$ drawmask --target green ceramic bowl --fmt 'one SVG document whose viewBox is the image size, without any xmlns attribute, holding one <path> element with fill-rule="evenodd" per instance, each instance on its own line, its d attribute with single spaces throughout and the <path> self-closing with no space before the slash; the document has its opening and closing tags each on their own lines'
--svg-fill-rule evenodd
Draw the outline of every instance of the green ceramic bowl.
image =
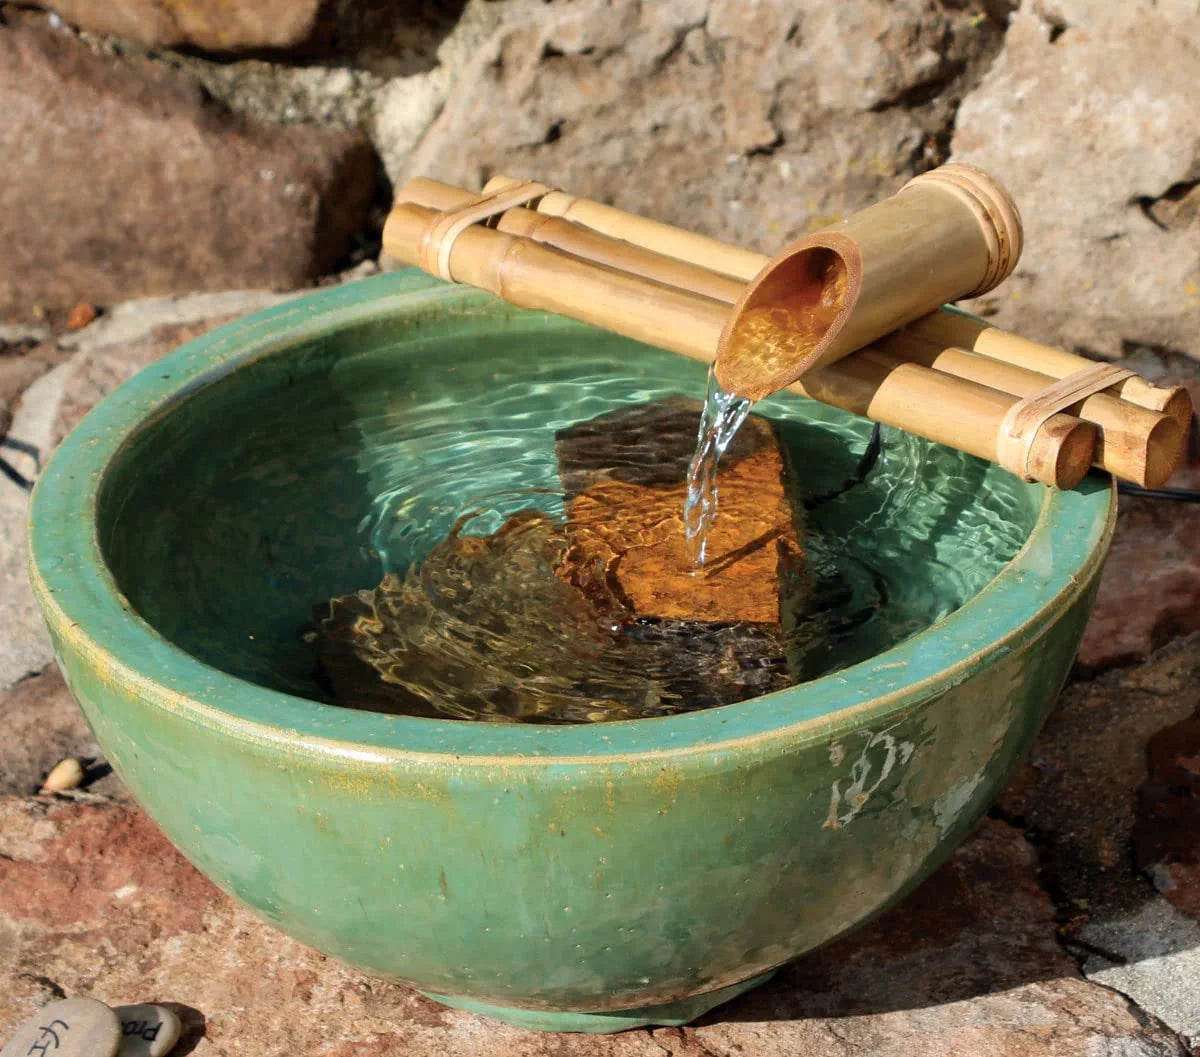
<svg viewBox="0 0 1200 1057">
<path fill-rule="evenodd" d="M 1047 714 L 1074 658 L 1112 531 L 1116 501 L 1109 480 L 1094 476 L 1070 493 L 1016 485 L 1030 511 L 1028 539 L 1016 557 L 959 610 L 884 654 L 808 684 L 742 704 L 660 719 L 576 726 L 497 725 L 400 717 L 336 708 L 286 691 L 301 660 L 293 643 L 296 615 L 319 598 L 370 584 L 361 556 L 344 559 L 318 517 L 346 515 L 345 481 L 296 478 L 308 502 L 286 506 L 244 453 L 288 438 L 246 436 L 255 409 L 314 389 L 346 404 L 346 423 L 354 428 L 353 367 L 366 354 L 394 357 L 396 398 L 445 372 L 447 399 L 488 386 L 497 357 L 527 338 L 644 362 L 667 355 L 406 271 L 313 294 L 209 334 L 143 372 L 94 410 L 60 448 L 41 478 L 32 503 L 32 576 L 65 676 L 114 768 L 164 832 L 212 881 L 294 937 L 367 972 L 403 981 L 442 1000 L 535 1028 L 600 1031 L 688 1020 L 895 902 L 945 859 L 988 808 Z M 474 352 L 451 371 L 442 358 L 465 344 Z"/>
</svg>

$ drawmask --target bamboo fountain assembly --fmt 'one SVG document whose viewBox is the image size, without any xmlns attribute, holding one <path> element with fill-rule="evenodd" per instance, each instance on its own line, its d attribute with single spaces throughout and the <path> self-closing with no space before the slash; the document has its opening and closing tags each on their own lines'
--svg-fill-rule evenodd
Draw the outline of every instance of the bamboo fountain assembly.
<svg viewBox="0 0 1200 1057">
<path fill-rule="evenodd" d="M 898 194 L 795 243 L 773 259 L 530 182 L 497 176 L 478 194 L 429 180 L 413 180 L 402 189 L 384 231 L 385 252 L 443 278 L 482 287 L 517 305 L 553 311 L 711 364 L 721 385 L 731 393 L 756 400 L 785 388 L 998 463 L 1021 477 L 1061 488 L 1074 488 L 1092 465 L 1148 488 L 1165 483 L 1182 456 L 1192 405 L 1185 389 L 1154 387 L 1123 367 L 1093 362 L 998 330 L 939 306 L 993 289 L 1014 269 L 1023 243 L 1019 216 L 1007 193 L 986 174 L 969 166 L 947 165 L 911 180 Z"/>
</svg>

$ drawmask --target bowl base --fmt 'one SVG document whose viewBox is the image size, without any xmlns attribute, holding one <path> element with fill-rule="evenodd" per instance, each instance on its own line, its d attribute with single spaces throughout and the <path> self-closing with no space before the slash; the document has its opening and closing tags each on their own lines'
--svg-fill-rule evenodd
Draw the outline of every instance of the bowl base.
<svg viewBox="0 0 1200 1057">
<path fill-rule="evenodd" d="M 527 1030 L 605 1034 L 651 1026 L 684 1026 L 710 1010 L 767 981 L 776 973 L 772 971 L 721 989 L 674 1002 L 609 1012 L 545 1011 L 495 1005 L 467 998 L 422 992 L 427 997 L 442 1004 L 482 1015 L 501 1022 Z"/>
</svg>

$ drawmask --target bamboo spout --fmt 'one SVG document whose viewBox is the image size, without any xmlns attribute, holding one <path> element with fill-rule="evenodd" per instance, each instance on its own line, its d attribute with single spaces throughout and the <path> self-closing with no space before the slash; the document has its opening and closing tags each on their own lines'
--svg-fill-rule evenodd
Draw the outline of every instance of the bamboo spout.
<svg viewBox="0 0 1200 1057">
<path fill-rule="evenodd" d="M 807 369 L 832 362 L 954 298 L 987 291 L 1011 272 L 1021 249 L 1021 228 L 1015 209 L 1005 192 L 985 174 L 969 166 L 950 165 L 915 178 L 896 195 L 847 219 L 835 228 L 800 240 L 763 266 L 736 299 L 716 351 L 716 374 L 723 389 L 756 401 L 797 380 Z M 630 218 L 629 223 L 670 252 L 708 252 L 721 244 L 691 236 L 664 225 Z M 541 196 L 538 210 L 570 216 L 581 201 L 551 191 Z M 404 198 L 422 198 L 432 192 L 431 181 L 418 181 L 405 190 Z M 485 193 L 502 192 L 520 183 L 503 177 L 487 185 Z M 744 268 L 753 255 L 737 250 L 728 266 Z M 602 216 L 616 212 L 599 207 Z"/>
<path fill-rule="evenodd" d="M 726 274 L 751 279 L 739 294 L 717 352 L 717 379 L 726 391 L 757 400 L 795 381 L 808 369 L 832 362 L 953 299 L 987 292 L 1011 272 L 1020 253 L 1022 238 L 1019 216 L 1007 193 L 986 174 L 969 166 L 947 165 L 911 180 L 899 193 L 793 245 L 772 260 L 559 192 L 550 192 L 538 205 L 539 212 L 580 221 L 598 230 Z M 510 178 L 498 177 L 486 186 L 488 193 L 513 184 Z"/>
<path fill-rule="evenodd" d="M 761 398 L 795 381 L 806 371 L 834 361 L 950 301 L 987 292 L 1012 272 L 1023 242 L 1019 216 L 1008 194 L 986 173 L 967 165 L 947 165 L 916 177 L 892 197 L 859 212 L 836 225 L 797 242 L 766 264 L 743 293 L 717 352 L 717 379 L 726 390 L 751 399 Z"/>
<path fill-rule="evenodd" d="M 529 210 L 511 209 L 495 229 L 476 224 L 462 230 L 447 253 L 452 278 L 486 289 L 517 305 L 557 312 L 711 364 L 732 311 L 727 303 L 579 257 L 502 230 L 509 225 L 530 225 Z M 792 387 L 796 391 L 992 461 L 1001 461 L 1005 417 L 1019 401 L 1018 397 L 878 354 L 874 359 L 858 357 L 828 365 Z M 1095 427 L 1070 416 L 1057 413 L 1035 431 L 1023 466 L 1009 468 L 1055 487 L 1070 488 L 1080 481 L 1091 463 L 1096 440 Z M 438 210 L 402 201 L 391 212 L 384 230 L 384 248 L 389 255 L 415 265 L 421 261 L 427 233 L 442 215 Z M 936 394 L 935 406 L 955 405 L 954 416 L 930 412 L 930 393 Z M 459 190 L 459 203 L 474 196 Z"/>
</svg>

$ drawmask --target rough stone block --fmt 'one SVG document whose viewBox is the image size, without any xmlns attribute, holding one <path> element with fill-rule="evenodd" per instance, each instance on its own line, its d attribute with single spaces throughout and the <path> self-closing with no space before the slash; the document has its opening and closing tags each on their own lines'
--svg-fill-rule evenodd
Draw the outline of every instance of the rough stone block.
<svg viewBox="0 0 1200 1057">
<path fill-rule="evenodd" d="M 689 553 L 682 516 L 687 491 L 686 478 L 702 407 L 697 401 L 671 399 L 619 410 L 559 431 L 556 447 L 567 500 L 568 555 L 561 574 L 586 592 L 609 591 L 636 617 L 726 623 L 782 624 L 789 593 L 801 586 L 802 530 L 786 456 L 769 421 L 750 415 L 721 461 L 718 480 L 719 510 L 708 539 L 708 561 L 697 570 Z"/>
<path fill-rule="evenodd" d="M 138 296 L 239 287 L 296 288 L 330 271 L 348 252 L 353 235 L 365 225 L 376 181 L 375 153 L 360 135 L 315 128 L 274 126 L 237 117 L 206 97 L 197 80 L 147 60 L 100 54 L 69 32 L 50 29 L 41 18 L 13 15 L 0 24 L 0 153 L 6 160 L 0 187 L 0 314 L 26 318 L 38 307 L 64 313 L 81 300 L 103 305 Z"/>
</svg>

